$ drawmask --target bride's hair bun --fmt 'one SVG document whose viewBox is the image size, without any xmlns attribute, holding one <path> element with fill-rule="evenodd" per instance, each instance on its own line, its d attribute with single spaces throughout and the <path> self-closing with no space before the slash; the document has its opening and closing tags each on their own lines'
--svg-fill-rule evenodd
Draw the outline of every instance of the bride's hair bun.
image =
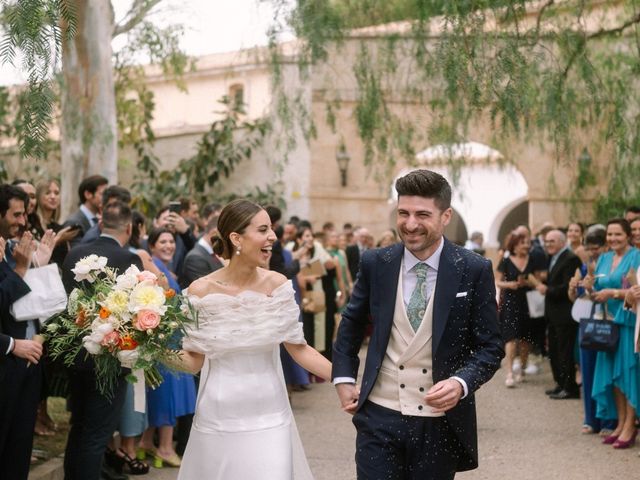
<svg viewBox="0 0 640 480">
<path fill-rule="evenodd" d="M 223 255 L 224 251 L 224 242 L 222 238 L 218 235 L 217 234 L 213 236 L 212 235 L 211 241 L 213 250 L 216 255 L 221 256 Z"/>
</svg>

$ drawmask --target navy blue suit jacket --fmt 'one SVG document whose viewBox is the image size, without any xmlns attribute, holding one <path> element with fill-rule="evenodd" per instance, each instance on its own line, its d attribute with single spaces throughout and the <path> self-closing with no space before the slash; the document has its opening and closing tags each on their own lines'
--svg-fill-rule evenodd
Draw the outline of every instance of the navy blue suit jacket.
<svg viewBox="0 0 640 480">
<path fill-rule="evenodd" d="M 24 339 L 26 332 L 26 322 L 17 322 L 10 313 L 10 308 L 13 303 L 31 291 L 30 289 L 21 277 L 8 265 L 6 261 L 0 261 L 0 381 L 4 375 L 6 353 L 10 343 L 10 337 L 17 339 Z"/>
<path fill-rule="evenodd" d="M 462 378 L 468 386 L 468 395 L 446 414 L 448 421 L 460 439 L 465 451 L 460 453 L 459 470 L 477 468 L 477 436 L 474 392 L 491 378 L 497 370 L 504 355 L 504 345 L 500 335 L 497 312 L 494 277 L 490 261 L 470 251 L 457 246 L 444 239 L 445 243 L 441 254 L 434 299 L 432 348 L 433 356 L 433 383 L 455 376 Z M 404 251 L 402 243 L 383 248 L 365 251 L 362 256 L 358 275 L 351 298 L 343 313 L 333 351 L 333 377 L 357 377 L 359 365 L 358 353 L 370 318 L 373 325 L 361 387 L 359 409 L 365 401 L 376 381 L 387 347 L 393 322 L 398 282 Z M 466 291 L 464 296 L 456 295 Z"/>
</svg>

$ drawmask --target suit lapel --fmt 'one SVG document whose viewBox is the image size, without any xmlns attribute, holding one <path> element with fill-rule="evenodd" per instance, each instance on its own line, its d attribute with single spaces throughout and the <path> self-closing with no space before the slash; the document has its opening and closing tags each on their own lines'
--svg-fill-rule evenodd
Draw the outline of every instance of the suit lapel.
<svg viewBox="0 0 640 480">
<path fill-rule="evenodd" d="M 378 298 L 379 306 L 379 317 L 381 332 L 379 339 L 385 344 L 379 346 L 384 353 L 389 338 L 394 316 L 398 283 L 404 248 L 402 244 L 396 244 L 388 248 L 380 250 L 378 253 L 380 260 L 376 283 L 373 287 L 372 290 Z"/>
<path fill-rule="evenodd" d="M 435 293 L 433 316 L 433 324 L 432 328 L 433 334 L 432 350 L 435 355 L 440 341 L 444 332 L 451 307 L 455 300 L 459 285 L 462 279 L 462 275 L 464 260 L 456 251 L 448 240 L 443 239 L 445 243 L 441 255 L 438 270 Z"/>
</svg>

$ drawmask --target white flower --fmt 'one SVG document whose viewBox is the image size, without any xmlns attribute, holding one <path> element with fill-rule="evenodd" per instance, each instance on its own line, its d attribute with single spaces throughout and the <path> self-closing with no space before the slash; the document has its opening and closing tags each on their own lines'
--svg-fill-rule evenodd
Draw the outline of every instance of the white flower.
<svg viewBox="0 0 640 480">
<path fill-rule="evenodd" d="M 85 336 L 82 341 L 83 345 L 84 348 L 91 354 L 95 355 L 100 353 L 102 348 L 99 342 L 95 342 L 92 338 L 92 336 Z"/>
<path fill-rule="evenodd" d="M 115 330 L 113 324 L 108 321 L 104 321 L 97 319 L 92 322 L 91 327 L 91 334 L 83 339 L 88 339 L 93 342 L 99 344 L 101 343 L 106 335 Z"/>
<path fill-rule="evenodd" d="M 76 288 L 72 290 L 69 296 L 67 307 L 67 312 L 68 310 L 69 315 L 74 316 L 78 313 L 78 302 L 80 295 L 80 290 Z"/>
<path fill-rule="evenodd" d="M 136 313 L 142 310 L 150 310 L 162 316 L 166 312 L 165 297 L 163 288 L 159 286 L 144 282 L 137 285 L 130 294 L 129 309 L 132 312 Z"/>
<path fill-rule="evenodd" d="M 116 289 L 123 290 L 129 290 L 135 287 L 138 283 L 138 276 L 140 272 L 138 268 L 134 265 L 131 265 L 123 274 L 119 275 L 116 279 Z"/>
<path fill-rule="evenodd" d="M 137 348 L 132 350 L 121 350 L 117 352 L 117 357 L 123 367 L 128 368 L 132 368 L 135 362 L 138 360 L 139 356 L 138 350 Z"/>
<path fill-rule="evenodd" d="M 107 262 L 107 258 L 93 254 L 79 260 L 76 264 L 72 271 L 75 275 L 74 279 L 79 282 L 80 281 L 86 280 L 92 284 L 96 277 L 91 272 L 104 272 Z"/>
</svg>

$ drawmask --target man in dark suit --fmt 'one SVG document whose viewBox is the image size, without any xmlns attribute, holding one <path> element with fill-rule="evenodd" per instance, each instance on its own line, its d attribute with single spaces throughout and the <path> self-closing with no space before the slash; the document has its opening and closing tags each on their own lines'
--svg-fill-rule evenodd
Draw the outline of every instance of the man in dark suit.
<svg viewBox="0 0 640 480">
<path fill-rule="evenodd" d="M 73 243 L 79 242 L 89 229 L 98 223 L 98 219 L 102 206 L 102 193 L 106 188 L 108 184 L 108 179 L 100 175 L 93 175 L 82 180 L 78 189 L 79 209 L 68 217 L 62 227 L 73 226 L 80 226 L 80 232 L 75 238 Z"/>
<path fill-rule="evenodd" d="M 100 476 L 102 460 L 107 444 L 116 428 L 125 397 L 126 383 L 124 372 L 119 378 L 110 398 L 103 395 L 97 390 L 94 364 L 87 352 L 82 350 L 72 369 L 69 385 L 69 406 L 71 413 L 71 426 L 65 451 L 64 468 L 66 480 L 98 480 Z M 132 218 L 129 206 L 121 202 L 114 202 L 103 210 L 101 222 L 101 236 L 91 244 L 81 244 L 71 249 L 63 265 L 63 282 L 68 293 L 77 285 L 72 270 L 78 260 L 94 253 L 107 258 L 107 266 L 115 269 L 117 273 L 123 273 L 130 265 L 136 265 L 141 271 L 143 267 L 139 256 L 124 247 L 128 243 L 132 227 Z"/>
<path fill-rule="evenodd" d="M 103 208 L 113 202 L 118 201 L 130 205 L 131 203 L 131 195 L 128 189 L 125 188 L 118 185 L 111 185 L 106 187 L 102 193 L 102 199 L 101 204 Z M 91 243 L 97 239 L 101 233 L 99 221 L 91 227 L 81 238 L 79 242 L 75 243 Z"/>
<path fill-rule="evenodd" d="M 356 279 L 362 253 L 367 249 L 367 239 L 370 235 L 366 228 L 360 227 L 353 233 L 356 241 L 354 245 L 348 245 L 345 252 L 347 257 L 347 263 L 352 279 Z"/>
<path fill-rule="evenodd" d="M 498 324 L 493 272 L 489 261 L 446 240 L 442 234 L 451 217 L 451 187 L 441 175 L 427 170 L 415 170 L 395 182 L 398 194 L 397 225 L 403 243 L 364 252 L 351 299 L 343 314 L 333 352 L 333 379 L 344 410 L 355 414 L 353 420 L 357 430 L 356 459 L 358 479 L 395 479 L 412 478 L 444 480 L 454 478 L 455 472 L 477 468 L 478 461 L 474 391 L 491 378 L 500 365 L 504 352 Z M 373 326 L 360 393 L 355 385 L 359 363 L 358 354 L 370 316 Z"/>
<path fill-rule="evenodd" d="M 42 346 L 31 338 L 36 333 L 29 322 L 18 322 L 10 312 L 11 305 L 30 291 L 29 287 L 23 280 L 36 247 L 29 232 L 22 233 L 26 223 L 27 194 L 16 186 L 0 185 L 0 236 L 4 239 L 20 239 L 16 245 L 6 245 L 3 239 L 0 243 L 4 252 L 0 267 L 0 477 L 13 480 L 26 480 L 28 476 L 37 408 L 40 398 L 42 371 L 38 362 L 42 353 Z"/>
<path fill-rule="evenodd" d="M 223 264 L 213 251 L 212 242 L 211 238 L 217 233 L 217 217 L 213 217 L 205 227 L 205 231 L 192 250 L 188 252 L 184 260 L 182 271 L 179 280 L 181 288 L 185 289 L 194 281 L 217 270 L 223 266 Z"/>
<path fill-rule="evenodd" d="M 579 399 L 579 388 L 575 380 L 575 362 L 573 353 L 579 325 L 571 318 L 572 303 L 568 296 L 568 288 L 569 282 L 581 265 L 581 260 L 567 247 L 565 234 L 559 230 L 550 230 L 545 237 L 545 247 L 550 259 L 546 285 L 540 284 L 537 288 L 545 297 L 545 315 L 548 325 L 548 332 L 549 354 L 553 376 L 556 383 L 556 387 L 546 392 L 553 399 Z"/>
</svg>

